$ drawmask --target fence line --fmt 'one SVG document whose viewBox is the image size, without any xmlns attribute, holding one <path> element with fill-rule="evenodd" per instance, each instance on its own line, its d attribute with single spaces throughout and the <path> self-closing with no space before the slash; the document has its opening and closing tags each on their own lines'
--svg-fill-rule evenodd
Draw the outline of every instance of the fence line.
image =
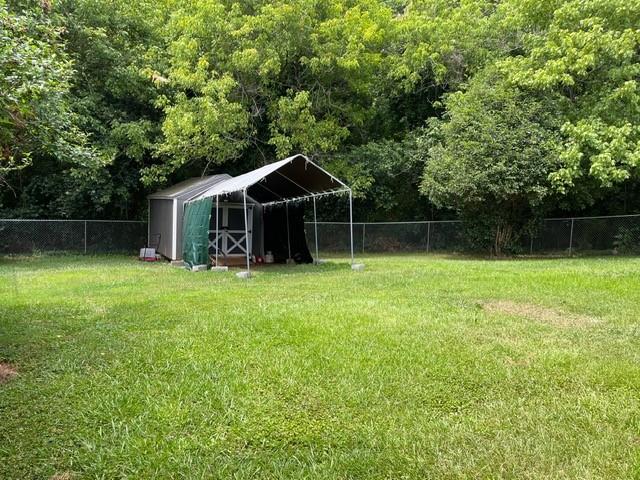
<svg viewBox="0 0 640 480">
<path fill-rule="evenodd" d="M 520 236 L 512 247 L 514 253 L 570 255 L 577 253 L 611 254 L 626 253 L 640 254 L 640 214 L 629 215 L 555 218 L 543 219 L 535 231 Z M 359 222 L 354 223 L 356 249 L 362 253 L 373 252 L 413 252 L 466 251 L 477 249 L 477 241 L 465 229 L 464 223 L 459 220 L 441 220 L 443 221 Z M 349 222 L 317 222 L 321 250 L 332 252 L 343 252 L 348 242 L 346 231 Z M 306 226 L 312 226 L 314 222 L 308 222 Z"/>
<path fill-rule="evenodd" d="M 30 253 L 40 251 L 64 251 L 88 253 L 113 252 L 134 253 L 147 242 L 147 222 L 131 220 L 88 220 L 0 219 L 0 253 Z M 640 254 L 640 215 L 617 215 L 611 216 L 552 218 L 543 220 L 533 232 L 521 236 L 514 246 L 514 253 L 567 255 L 595 253 L 600 254 L 635 253 Z M 354 222 L 354 249 L 363 254 L 377 252 L 420 252 L 467 251 L 474 247 L 474 240 L 462 221 L 457 220 L 382 222 Z M 347 252 L 349 248 L 349 223 L 320 221 L 317 225 L 319 249 L 325 252 Z M 307 222 L 308 245 L 315 244 L 313 222 Z"/>
<path fill-rule="evenodd" d="M 557 217 L 547 218 L 543 220 L 580 220 L 603 219 L 627 218 L 632 217 L 640 217 L 640 214 L 626 214 L 624 215 L 618 215 L 596 216 L 592 216 L 570 217 Z"/>
<path fill-rule="evenodd" d="M 147 223 L 142 221 L 122 220 L 90 220 L 0 219 L 0 253 L 22 253 L 27 254 L 40 251 L 63 251 L 88 253 L 133 252 L 147 243 Z"/>
<path fill-rule="evenodd" d="M 148 223 L 144 221 L 128 220 L 109 220 L 69 219 L 0 219 L 0 222 L 49 222 L 60 222 L 64 223 L 77 222 L 110 223 L 131 223 L 138 224 L 142 223 L 144 224 Z"/>
<path fill-rule="evenodd" d="M 417 224 L 440 223 L 462 223 L 462 220 L 424 220 L 422 221 L 392 221 L 370 222 L 353 222 L 353 225 L 383 225 L 406 224 Z M 349 225 L 349 222 L 320 221 L 316 221 L 317 224 L 334 224 Z M 313 225 L 314 222 L 304 222 L 309 225 Z"/>
</svg>

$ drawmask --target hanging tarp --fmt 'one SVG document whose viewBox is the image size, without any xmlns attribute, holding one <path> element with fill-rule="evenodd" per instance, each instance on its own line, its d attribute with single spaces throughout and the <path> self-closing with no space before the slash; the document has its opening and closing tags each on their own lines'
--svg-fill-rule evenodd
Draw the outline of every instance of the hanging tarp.
<svg viewBox="0 0 640 480">
<path fill-rule="evenodd" d="M 209 243 L 209 233 L 212 205 L 212 198 L 205 198 L 200 200 L 187 203 L 185 205 L 183 221 L 183 262 L 190 267 L 197 265 L 205 265 L 209 263 L 208 249 Z"/>
<path fill-rule="evenodd" d="M 304 211 L 304 204 L 279 205 L 266 208 L 263 215 L 264 221 L 264 248 L 265 252 L 270 251 L 274 257 L 275 263 L 285 263 L 288 258 L 293 258 L 296 263 L 312 263 L 313 259 L 309 251 L 305 234 Z"/>
</svg>

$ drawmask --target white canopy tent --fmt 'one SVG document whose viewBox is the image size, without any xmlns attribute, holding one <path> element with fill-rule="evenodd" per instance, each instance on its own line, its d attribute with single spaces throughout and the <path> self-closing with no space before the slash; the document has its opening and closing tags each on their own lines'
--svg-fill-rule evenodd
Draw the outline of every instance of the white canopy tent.
<svg viewBox="0 0 640 480">
<path fill-rule="evenodd" d="M 313 199 L 316 261 L 318 257 L 318 244 L 316 202 L 317 197 L 333 194 L 347 193 L 349 198 L 349 215 L 351 264 L 354 264 L 353 232 L 352 191 L 346 184 L 303 155 L 298 154 L 277 162 L 272 163 L 242 175 L 225 180 L 216 184 L 192 200 L 196 201 L 216 197 L 216 235 L 218 228 L 218 219 L 219 197 L 225 195 L 237 192 L 242 192 L 243 198 L 247 272 L 250 272 L 249 233 L 247 214 L 247 197 L 265 206 L 284 204 L 294 201 Z M 218 249 L 216 247 L 216 263 Z"/>
</svg>

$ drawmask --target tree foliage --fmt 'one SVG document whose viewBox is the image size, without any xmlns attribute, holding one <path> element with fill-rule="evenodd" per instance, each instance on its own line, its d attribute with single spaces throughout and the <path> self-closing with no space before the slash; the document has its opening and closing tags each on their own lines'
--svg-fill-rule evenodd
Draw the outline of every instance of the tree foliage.
<svg viewBox="0 0 640 480">
<path fill-rule="evenodd" d="M 73 165 L 80 170 L 91 169 L 96 166 L 97 156 L 87 145 L 86 136 L 77 127 L 76 118 L 70 106 L 69 93 L 73 70 L 72 65 L 61 38 L 61 31 L 43 12 L 27 11 L 20 15 L 11 15 L 6 6 L 0 6 L 0 183 L 6 183 L 6 177 L 10 172 L 28 167 L 34 156 L 53 158 L 68 166 Z"/>
<path fill-rule="evenodd" d="M 164 31 L 168 40 L 166 66 L 159 72 L 167 81 L 167 93 L 161 101 L 166 115 L 162 127 L 165 136 L 159 150 L 171 160 L 149 171 L 150 180 L 157 180 L 188 163 L 199 165 L 205 172 L 211 165 L 227 163 L 249 153 L 258 163 L 302 150 L 311 156 L 338 150 L 356 132 L 365 127 L 375 105 L 379 76 L 386 57 L 384 49 L 392 18 L 390 9 L 375 1 L 337 2 L 318 2 L 314 1 L 230 3 L 219 0 L 209 0 L 195 4 L 180 1 Z"/>
<path fill-rule="evenodd" d="M 475 77 L 466 90 L 449 95 L 446 101 L 447 113 L 441 123 L 436 126 L 438 142 L 429 148 L 422 188 L 433 202 L 442 207 L 453 206 L 465 218 L 482 218 L 489 231 L 485 238 L 492 238 L 490 246 L 494 253 L 501 254 L 523 222 L 544 212 L 544 203 L 553 193 L 549 176 L 557 166 L 559 134 L 556 116 L 552 114 L 554 101 L 536 97 L 508 86 L 499 75 L 489 71 Z"/>
<path fill-rule="evenodd" d="M 354 189 L 358 219 L 442 218 L 455 214 L 483 220 L 481 243 L 495 247 L 497 229 L 508 225 L 514 239 L 525 221 L 549 211 L 623 213 L 640 210 L 636 188 L 640 181 L 640 101 L 638 96 L 640 0 L 405 0 L 246 0 L 155 0 L 59 0 L 53 3 L 31 0 L 0 1 L 0 134 L 1 176 L 14 189 L 0 192 L 1 215 L 142 218 L 147 192 L 191 176 L 220 172 L 239 173 L 301 151 L 348 180 Z"/>
<path fill-rule="evenodd" d="M 584 177 L 589 176 L 597 180 L 601 187 L 607 188 L 638 175 L 640 164 L 640 88 L 638 81 L 640 68 L 640 2 L 623 0 L 575 0 L 559 3 L 544 31 L 531 34 L 524 39 L 525 54 L 503 60 L 499 63 L 513 84 L 550 96 L 560 95 L 567 101 L 561 103 L 565 110 L 560 113 L 562 120 L 563 147 L 560 166 L 549 176 L 558 191 L 565 193 Z"/>
</svg>

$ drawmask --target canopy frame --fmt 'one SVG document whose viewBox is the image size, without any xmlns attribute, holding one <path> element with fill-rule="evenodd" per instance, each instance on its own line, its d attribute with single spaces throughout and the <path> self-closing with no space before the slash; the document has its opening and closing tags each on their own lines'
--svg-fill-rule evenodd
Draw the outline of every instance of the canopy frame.
<svg viewBox="0 0 640 480">
<path fill-rule="evenodd" d="M 315 262 L 318 263 L 318 241 L 316 199 L 327 195 L 348 194 L 349 208 L 350 254 L 351 265 L 354 266 L 353 220 L 353 197 L 351 188 L 343 182 L 309 159 L 304 155 L 299 154 L 271 164 L 266 165 L 251 172 L 220 182 L 190 201 L 193 202 L 215 196 L 216 210 L 216 231 L 218 227 L 218 205 L 220 196 L 238 192 L 242 194 L 243 199 L 246 257 L 246 272 L 242 272 L 244 278 L 249 277 L 251 273 L 249 244 L 247 208 L 247 196 L 264 207 L 280 205 L 284 203 L 288 214 L 288 203 L 313 199 L 315 249 L 316 257 Z M 319 172 L 313 176 L 311 183 L 328 186 L 338 184 L 329 188 L 315 188 L 310 184 L 306 186 L 279 171 L 300 158 L 305 159 L 304 169 L 311 165 Z M 287 195 L 285 191 L 280 193 L 265 185 L 266 178 L 273 175 L 283 178 L 302 193 L 291 194 Z M 254 193 L 250 197 L 246 191 L 254 185 L 260 187 L 269 194 L 265 202 L 253 198 Z M 289 243 L 289 232 L 287 234 Z"/>
</svg>

